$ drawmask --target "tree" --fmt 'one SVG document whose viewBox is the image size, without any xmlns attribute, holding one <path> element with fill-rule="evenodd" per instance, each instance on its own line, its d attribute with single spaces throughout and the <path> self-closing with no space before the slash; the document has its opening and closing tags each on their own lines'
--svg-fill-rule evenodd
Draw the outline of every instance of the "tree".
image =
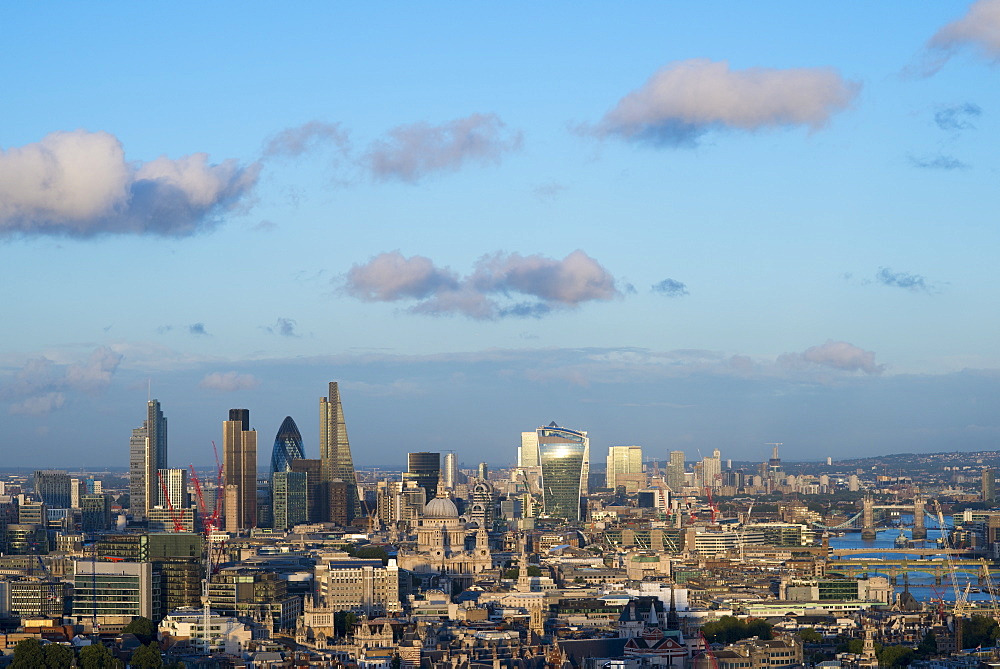
<svg viewBox="0 0 1000 669">
<path fill-rule="evenodd" d="M 383 565 L 388 565 L 390 557 L 386 549 L 382 546 L 366 546 L 358 549 L 354 553 L 354 557 L 368 559 L 380 559 L 383 563 Z"/>
<path fill-rule="evenodd" d="M 25 638 L 18 642 L 14 650 L 14 660 L 10 666 L 14 669 L 35 669 L 46 666 L 44 651 L 39 640 L 32 638 Z"/>
<path fill-rule="evenodd" d="M 815 630 L 816 629 L 811 627 L 799 631 L 798 634 L 804 643 L 818 644 L 823 642 L 823 638 L 821 634 Z"/>
<path fill-rule="evenodd" d="M 164 665 L 159 647 L 156 643 L 150 643 L 135 650 L 130 661 L 130 665 L 137 669 L 162 669 Z"/>
<path fill-rule="evenodd" d="M 706 624 L 702 628 L 702 632 L 708 641 L 712 643 L 732 643 L 739 640 L 755 636 L 763 640 L 768 640 L 772 639 L 771 626 L 766 621 L 759 619 L 750 619 L 744 621 L 732 616 L 724 616 L 717 620 Z"/>
<path fill-rule="evenodd" d="M 116 660 L 112 656 L 108 649 L 101 643 L 96 643 L 82 648 L 79 655 L 81 669 L 110 669 L 117 665 Z"/>
<path fill-rule="evenodd" d="M 936 637 L 932 631 L 928 629 L 916 650 L 917 654 L 920 658 L 927 658 L 938 654 L 938 646 Z"/>
<path fill-rule="evenodd" d="M 890 646 L 884 646 L 876 653 L 880 667 L 906 667 L 914 658 L 914 650 L 910 647 L 899 645 L 892 645 Z"/>
<path fill-rule="evenodd" d="M 130 633 L 135 635 L 144 644 L 148 644 L 156 635 L 156 628 L 151 620 L 141 616 L 133 618 L 125 627 L 121 633 Z"/>
<path fill-rule="evenodd" d="M 963 648 L 972 648 L 979 646 L 988 647 L 994 645 L 995 640 L 1000 636 L 1000 626 L 991 618 L 981 615 L 972 615 L 964 624 L 962 628 L 962 644 Z"/>
<path fill-rule="evenodd" d="M 357 617 L 353 612 L 347 611 L 340 611 L 334 614 L 334 629 L 336 636 L 343 638 L 348 636 L 349 632 L 353 631 L 353 629 L 357 621 Z"/>
<path fill-rule="evenodd" d="M 53 643 L 44 647 L 44 651 L 45 665 L 47 669 L 71 669 L 75 656 L 73 651 L 70 647 Z"/>
</svg>

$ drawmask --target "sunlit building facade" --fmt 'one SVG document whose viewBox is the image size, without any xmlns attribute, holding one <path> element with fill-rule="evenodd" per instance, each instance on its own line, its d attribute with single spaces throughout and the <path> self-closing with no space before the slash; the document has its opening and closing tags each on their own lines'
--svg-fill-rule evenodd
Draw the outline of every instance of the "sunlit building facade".
<svg viewBox="0 0 1000 669">
<path fill-rule="evenodd" d="M 589 441 L 587 433 L 563 428 L 552 422 L 549 426 L 538 428 L 538 451 L 542 477 L 543 503 L 543 515 L 555 518 L 562 518 L 572 522 L 580 521 L 580 505 L 588 471 Z"/>
</svg>

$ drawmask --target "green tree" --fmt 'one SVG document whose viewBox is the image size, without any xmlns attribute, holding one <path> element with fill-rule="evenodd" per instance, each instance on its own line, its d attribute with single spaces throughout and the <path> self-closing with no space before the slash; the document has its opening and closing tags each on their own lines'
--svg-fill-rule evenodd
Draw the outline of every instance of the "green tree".
<svg viewBox="0 0 1000 669">
<path fill-rule="evenodd" d="M 755 636 L 763 640 L 768 640 L 772 638 L 771 627 L 766 621 L 758 619 L 741 620 L 732 616 L 724 616 L 717 620 L 706 624 L 702 628 L 702 632 L 710 643 L 732 643 L 739 640 Z"/>
<path fill-rule="evenodd" d="M 889 646 L 884 646 L 876 653 L 880 667 L 903 667 L 908 666 L 913 659 L 915 654 L 913 649 L 909 647 L 900 645 L 891 645 Z"/>
<path fill-rule="evenodd" d="M 74 652 L 70 647 L 53 643 L 44 647 L 44 651 L 45 665 L 47 669 L 69 669 L 72 665 L 75 658 Z"/>
<path fill-rule="evenodd" d="M 14 659 L 10 666 L 14 669 L 35 669 L 45 666 L 45 655 L 41 644 L 38 639 L 30 638 L 25 638 L 18 642 L 14 650 Z"/>
<path fill-rule="evenodd" d="M 334 614 L 334 629 L 336 636 L 343 638 L 347 636 L 353 629 L 357 621 L 357 617 L 353 612 L 345 611 L 340 611 Z"/>
<path fill-rule="evenodd" d="M 991 618 L 981 615 L 972 615 L 964 624 L 962 628 L 962 645 L 964 649 L 973 648 L 980 645 L 986 647 L 993 646 L 1000 633 L 1000 626 Z"/>
<path fill-rule="evenodd" d="M 354 551 L 354 557 L 368 559 L 380 559 L 383 563 L 383 565 L 387 565 L 390 558 L 386 549 L 382 546 L 365 546 Z"/>
<path fill-rule="evenodd" d="M 938 646 L 936 637 L 932 631 L 928 630 L 921 641 L 916 650 L 917 654 L 920 658 L 926 658 L 934 656 L 938 654 Z"/>
<path fill-rule="evenodd" d="M 821 634 L 815 630 L 816 629 L 811 627 L 802 630 L 797 633 L 804 643 L 818 644 L 823 642 L 823 638 Z"/>
<path fill-rule="evenodd" d="M 133 618 L 125 627 L 121 633 L 130 633 L 138 637 L 143 644 L 148 644 L 156 635 L 156 628 L 153 623 L 149 618 L 139 616 Z"/>
<path fill-rule="evenodd" d="M 135 650 L 130 661 L 130 666 L 139 669 L 162 669 L 164 665 L 161 653 L 159 647 L 156 643 L 150 643 Z"/>
<path fill-rule="evenodd" d="M 117 666 L 116 660 L 102 643 L 95 643 L 81 648 L 79 656 L 81 669 L 110 669 Z"/>
</svg>

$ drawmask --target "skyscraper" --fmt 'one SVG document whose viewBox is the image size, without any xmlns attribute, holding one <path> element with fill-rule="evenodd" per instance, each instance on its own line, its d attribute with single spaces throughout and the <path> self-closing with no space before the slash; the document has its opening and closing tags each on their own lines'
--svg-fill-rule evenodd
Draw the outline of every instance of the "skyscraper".
<svg viewBox="0 0 1000 669">
<path fill-rule="evenodd" d="M 408 465 L 408 470 L 403 476 L 404 481 L 411 480 L 424 489 L 428 502 L 436 497 L 440 479 L 441 468 L 440 463 L 440 453 L 423 452 L 408 453 L 407 459 Z"/>
<path fill-rule="evenodd" d="M 274 473 L 291 471 L 291 461 L 296 458 L 301 459 L 305 457 L 302 437 L 294 421 L 290 416 L 286 416 L 280 426 L 274 441 L 271 458 L 270 472 L 273 479 Z"/>
<path fill-rule="evenodd" d="M 995 499 L 995 472 L 993 468 L 989 467 L 984 467 L 982 470 L 981 493 L 982 499 L 983 502 L 992 503 Z"/>
<path fill-rule="evenodd" d="M 187 470 L 180 468 L 173 469 L 161 469 L 157 471 L 158 476 L 157 505 L 166 508 L 182 509 L 189 507 L 187 489 Z M 169 505 L 163 491 L 164 486 L 169 496 Z"/>
<path fill-rule="evenodd" d="M 519 468 L 534 467 L 539 466 L 538 449 L 538 436 L 537 431 L 525 432 L 521 432 L 521 444 L 518 450 L 518 459 L 517 463 Z"/>
<path fill-rule="evenodd" d="M 544 512 L 547 516 L 566 519 L 571 522 L 579 521 L 581 497 L 583 493 L 586 471 L 585 467 L 589 449 L 589 441 L 586 433 L 560 427 L 553 422 L 549 426 L 538 428 L 538 450 L 542 476 L 543 502 Z"/>
<path fill-rule="evenodd" d="M 670 451 L 670 457 L 667 465 L 666 482 L 669 488 L 675 493 L 679 493 L 684 486 L 685 480 L 685 456 L 684 451 Z"/>
<path fill-rule="evenodd" d="M 144 518 L 148 510 L 156 505 L 158 499 L 159 482 L 156 474 L 157 469 L 167 469 L 167 420 L 163 415 L 158 400 L 152 399 L 147 402 L 147 416 L 141 427 L 132 430 L 132 436 L 130 440 L 130 510 L 134 518 Z"/>
<path fill-rule="evenodd" d="M 457 474 L 457 459 L 454 451 L 449 451 L 444 454 L 442 476 L 442 484 L 445 489 L 453 490 L 456 484 Z"/>
<path fill-rule="evenodd" d="M 721 454 L 719 449 L 714 449 L 712 456 L 705 456 L 702 461 L 702 482 L 705 487 L 716 488 L 722 485 L 722 479 Z"/>
<path fill-rule="evenodd" d="M 617 479 L 619 475 L 642 474 L 642 447 L 634 446 L 610 446 L 607 461 L 606 485 L 613 490 L 617 487 L 618 483 Z"/>
<path fill-rule="evenodd" d="M 298 524 L 305 523 L 308 519 L 308 504 L 307 473 L 290 471 L 276 471 L 271 481 L 271 494 L 273 513 L 273 525 L 275 529 L 285 530 Z"/>
<path fill-rule="evenodd" d="M 256 526 L 257 460 L 257 433 L 249 428 L 249 409 L 232 409 L 229 413 L 229 420 L 223 422 L 224 479 L 225 487 L 224 505 L 225 509 L 225 527 L 227 532 L 234 532 Z"/>
<path fill-rule="evenodd" d="M 330 521 L 349 524 L 360 515 L 360 508 L 355 473 L 339 390 L 337 382 L 330 382 L 328 396 L 320 398 L 320 455 L 323 483 L 332 488 L 335 481 L 341 481 L 347 488 L 344 518 L 333 517 L 335 509 L 340 504 L 334 504 L 335 495 L 328 493 L 330 501 Z"/>
</svg>

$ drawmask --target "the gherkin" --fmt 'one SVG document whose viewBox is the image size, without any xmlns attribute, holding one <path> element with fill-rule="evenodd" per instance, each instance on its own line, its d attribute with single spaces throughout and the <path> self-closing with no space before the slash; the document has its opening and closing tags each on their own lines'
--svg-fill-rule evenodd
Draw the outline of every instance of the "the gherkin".
<svg viewBox="0 0 1000 669">
<path fill-rule="evenodd" d="M 271 470 L 272 479 L 275 472 L 286 472 L 291 471 L 291 461 L 297 458 L 301 459 L 305 457 L 302 437 L 293 419 L 288 415 L 282 423 L 275 438 L 271 459 Z"/>
</svg>

